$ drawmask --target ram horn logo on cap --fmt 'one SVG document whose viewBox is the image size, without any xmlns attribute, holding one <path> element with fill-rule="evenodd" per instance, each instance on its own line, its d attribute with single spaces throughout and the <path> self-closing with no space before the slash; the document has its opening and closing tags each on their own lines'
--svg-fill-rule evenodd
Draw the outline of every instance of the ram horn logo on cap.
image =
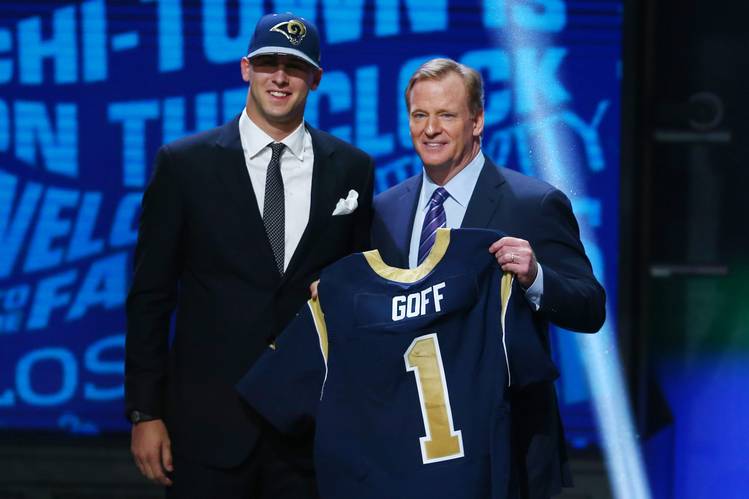
<svg viewBox="0 0 749 499">
<path fill-rule="evenodd" d="M 293 20 L 282 22 L 277 24 L 269 30 L 280 33 L 286 37 L 292 45 L 299 45 L 307 34 L 306 26 L 301 21 Z"/>
</svg>

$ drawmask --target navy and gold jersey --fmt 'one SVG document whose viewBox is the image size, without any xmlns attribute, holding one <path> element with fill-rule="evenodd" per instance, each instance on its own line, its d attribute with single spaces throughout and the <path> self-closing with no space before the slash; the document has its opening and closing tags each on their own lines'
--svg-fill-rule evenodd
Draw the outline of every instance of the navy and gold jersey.
<svg viewBox="0 0 749 499">
<path fill-rule="evenodd" d="M 528 306 L 510 274 L 504 274 L 487 248 L 503 234 L 481 229 L 440 230 L 430 254 L 419 267 L 407 270 L 386 266 L 377 250 L 348 256 L 323 271 L 318 289 L 319 301 L 310 301 L 278 339 L 237 385 L 241 395 L 279 430 L 286 433 L 305 432 L 315 425 L 315 464 L 321 496 L 326 499 L 511 498 L 509 391 L 516 386 L 554 379 L 558 373 L 532 327 L 513 310 Z"/>
</svg>

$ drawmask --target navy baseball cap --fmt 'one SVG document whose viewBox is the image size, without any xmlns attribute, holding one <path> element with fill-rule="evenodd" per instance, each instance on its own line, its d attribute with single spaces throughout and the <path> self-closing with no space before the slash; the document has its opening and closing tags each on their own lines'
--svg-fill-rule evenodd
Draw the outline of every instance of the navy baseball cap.
<svg viewBox="0 0 749 499">
<path fill-rule="evenodd" d="M 249 44 L 247 57 L 251 58 L 265 54 L 285 54 L 297 57 L 319 69 L 320 65 L 320 43 L 317 29 L 314 24 L 289 12 L 279 14 L 269 14 L 262 17 L 258 22 Z"/>
</svg>

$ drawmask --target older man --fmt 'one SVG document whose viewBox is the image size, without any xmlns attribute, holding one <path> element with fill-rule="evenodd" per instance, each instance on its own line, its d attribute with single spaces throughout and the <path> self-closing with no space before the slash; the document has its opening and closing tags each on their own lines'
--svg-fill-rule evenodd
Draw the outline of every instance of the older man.
<svg viewBox="0 0 749 499">
<path fill-rule="evenodd" d="M 423 164 L 423 172 L 375 197 L 372 242 L 389 264 L 401 267 L 416 267 L 429 254 L 438 227 L 491 228 L 510 234 L 488 247 L 504 270 L 514 273 L 525 295 L 534 327 L 547 346 L 549 323 L 571 330 L 595 333 L 605 320 L 605 292 L 595 278 L 579 237 L 579 229 L 568 199 L 562 192 L 547 183 L 495 165 L 481 150 L 481 138 L 484 126 L 483 87 L 480 73 L 449 59 L 433 59 L 419 67 L 410 80 L 405 94 L 413 145 Z M 562 429 L 553 384 L 545 383 L 517 393 L 513 402 L 513 449 L 522 497 L 545 499 L 571 484 Z"/>
<path fill-rule="evenodd" d="M 308 93 L 318 88 L 322 75 L 319 38 L 314 24 L 290 13 L 263 16 L 258 22 L 246 56 L 241 59 L 241 76 L 249 85 L 245 109 L 236 118 L 223 126 L 163 146 L 157 155 L 154 175 L 144 197 L 136 254 L 135 273 L 127 304 L 126 410 L 132 422 L 132 452 L 143 475 L 168 487 L 168 498 L 302 498 L 317 497 L 309 450 L 311 442 L 284 441 L 241 404 L 233 385 L 306 301 L 309 286 L 322 268 L 353 251 L 366 249 L 371 215 L 373 161 L 365 153 L 304 123 L 304 111 Z M 169 344 L 170 318 L 177 309 L 174 342 Z"/>
</svg>

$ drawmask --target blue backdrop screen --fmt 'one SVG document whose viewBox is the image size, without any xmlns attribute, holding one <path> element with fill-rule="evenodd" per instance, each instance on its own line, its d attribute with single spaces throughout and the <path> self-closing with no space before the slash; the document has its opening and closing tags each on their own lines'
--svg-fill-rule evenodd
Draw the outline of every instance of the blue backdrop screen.
<svg viewBox="0 0 749 499">
<path fill-rule="evenodd" d="M 615 321 L 618 234 L 620 53 L 622 12 L 620 1 L 504 0 L 232 0 L 151 0 L 110 2 L 90 0 L 65 3 L 4 2 L 0 8 L 0 428 L 56 430 L 84 434 L 127 429 L 123 415 L 124 303 L 130 281 L 140 199 L 151 173 L 151 162 L 159 144 L 221 124 L 242 111 L 247 90 L 238 67 L 257 19 L 265 12 L 290 10 L 316 22 L 322 37 L 323 84 L 307 101 L 306 120 L 368 151 L 377 161 L 377 192 L 421 170 L 409 137 L 403 90 L 414 68 L 431 57 L 448 56 L 481 70 L 486 84 L 486 125 L 482 148 L 496 162 L 548 180 L 571 197 L 589 255 L 609 295 L 609 329 Z M 555 350 L 563 372 L 558 390 L 572 444 L 583 446 L 594 440 L 589 388 L 572 333 L 555 334 Z"/>
</svg>

